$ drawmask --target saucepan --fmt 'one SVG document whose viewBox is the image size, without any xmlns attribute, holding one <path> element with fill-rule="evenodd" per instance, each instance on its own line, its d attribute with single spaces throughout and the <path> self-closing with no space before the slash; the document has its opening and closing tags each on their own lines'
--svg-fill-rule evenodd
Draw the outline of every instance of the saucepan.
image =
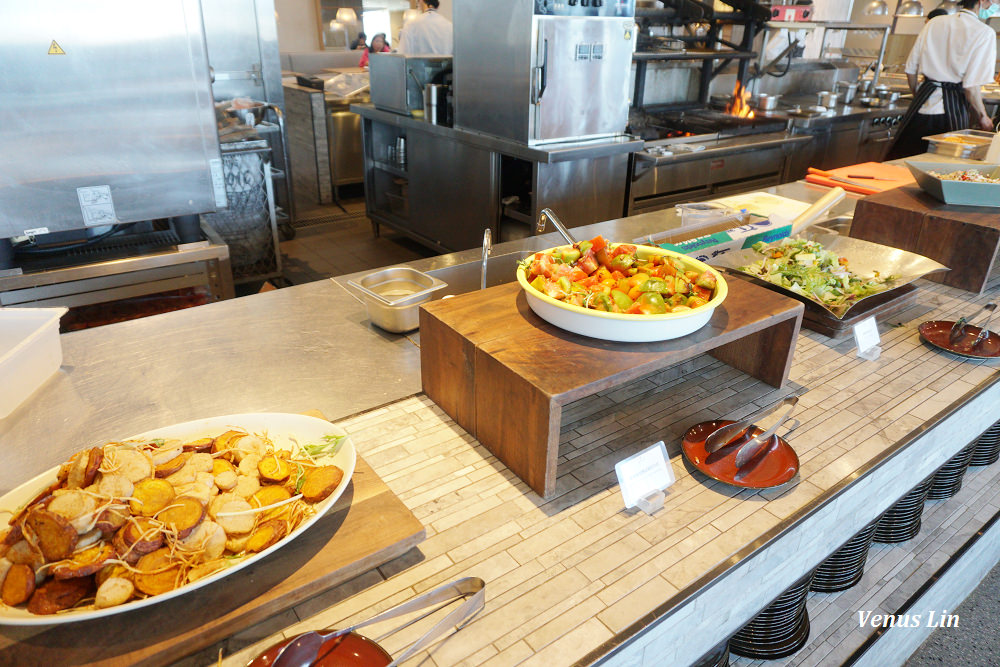
<svg viewBox="0 0 1000 667">
<path fill-rule="evenodd" d="M 772 94 L 760 93 L 756 99 L 756 108 L 765 111 L 773 110 L 777 109 L 781 94 Z"/>
</svg>

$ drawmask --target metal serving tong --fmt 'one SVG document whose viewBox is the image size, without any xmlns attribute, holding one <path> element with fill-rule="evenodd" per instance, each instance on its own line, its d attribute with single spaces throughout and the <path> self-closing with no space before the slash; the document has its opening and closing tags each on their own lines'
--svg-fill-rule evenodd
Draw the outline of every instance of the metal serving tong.
<svg viewBox="0 0 1000 667">
<path fill-rule="evenodd" d="M 460 628 L 485 606 L 485 583 L 481 578 L 466 577 L 444 585 L 381 613 L 370 619 L 347 628 L 325 632 L 311 631 L 298 636 L 282 648 L 271 663 L 271 667 L 310 667 L 318 656 L 322 645 L 330 639 L 344 635 L 366 626 L 385 620 L 424 609 L 436 604 L 445 604 L 465 597 L 464 602 L 436 624 L 402 654 L 391 662 L 387 667 L 395 667 L 433 642 L 450 627 Z"/>
<path fill-rule="evenodd" d="M 793 406 L 797 403 L 798 397 L 788 397 L 777 403 L 768 406 L 755 412 L 743 419 L 718 429 L 709 435 L 705 443 L 705 451 L 710 454 L 716 452 L 732 442 L 751 427 L 755 421 L 772 413 L 781 408 L 789 405 Z M 792 413 L 790 409 L 785 418 Z M 785 420 L 781 418 L 779 425 Z"/>
<path fill-rule="evenodd" d="M 949 334 L 949 342 L 954 345 L 965 335 L 965 328 L 971 324 L 971 319 L 975 319 L 982 311 L 988 311 L 989 314 L 985 322 L 980 328 L 979 332 L 969 347 L 969 349 L 973 349 L 977 346 L 989 336 L 989 331 L 988 327 L 997 306 L 997 302 L 992 302 L 985 305 L 982 310 L 978 312 L 970 319 L 963 317 L 959 318 L 952 327 Z"/>
</svg>

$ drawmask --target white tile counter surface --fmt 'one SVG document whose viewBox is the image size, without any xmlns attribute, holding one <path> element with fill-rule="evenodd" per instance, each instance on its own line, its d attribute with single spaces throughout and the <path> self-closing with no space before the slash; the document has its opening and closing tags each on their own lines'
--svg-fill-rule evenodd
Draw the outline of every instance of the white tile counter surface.
<svg viewBox="0 0 1000 667">
<path fill-rule="evenodd" d="M 593 660 L 627 636 L 631 639 L 607 660 L 609 664 L 685 665 L 740 628 L 759 610 L 1000 417 L 1000 388 L 995 361 L 965 360 L 921 344 L 915 328 L 919 322 L 973 312 L 989 295 L 970 303 L 969 294 L 921 280 L 918 303 L 881 328 L 883 354 L 876 362 L 856 358 L 852 338 L 839 343 L 804 329 L 797 346 L 789 385 L 779 391 L 706 356 L 574 404 L 565 410 L 557 497 L 544 502 L 422 394 L 342 420 L 362 455 L 426 527 L 428 538 L 412 553 L 247 631 L 183 663 L 208 664 L 222 652 L 222 665 L 235 667 L 281 637 L 316 628 L 345 626 L 452 579 L 475 575 L 487 581 L 487 609 L 463 629 L 412 665 L 565 665 Z M 688 469 L 679 453 L 680 434 L 704 419 L 745 414 L 791 392 L 802 396 L 793 416 L 801 422 L 789 439 L 801 460 L 800 477 L 788 488 L 758 492 L 734 489 Z M 668 492 L 665 508 L 652 516 L 624 510 L 613 470 L 614 462 L 660 439 L 666 441 L 678 479 Z M 839 617 L 827 610 L 819 626 L 829 653 L 834 629 L 847 636 L 850 624 L 830 626 Z M 421 623 L 383 641 L 396 654 L 426 627 Z M 866 588 L 855 588 L 838 613 L 849 619 Z M 877 574 L 903 569 L 898 558 L 885 560 Z M 879 554 L 891 547 L 875 547 L 872 562 L 881 563 Z"/>
</svg>

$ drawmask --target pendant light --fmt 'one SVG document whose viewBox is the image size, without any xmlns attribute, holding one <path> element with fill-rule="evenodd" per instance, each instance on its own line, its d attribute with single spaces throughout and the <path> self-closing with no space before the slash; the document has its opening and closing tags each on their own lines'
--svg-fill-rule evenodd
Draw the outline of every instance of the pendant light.
<svg viewBox="0 0 1000 667">
<path fill-rule="evenodd" d="M 350 8 L 338 8 L 336 15 L 336 20 L 339 22 L 348 24 L 357 22 L 357 15 L 354 9 Z"/>
<path fill-rule="evenodd" d="M 870 0 L 865 6 L 862 13 L 866 16 L 887 16 L 889 13 L 889 9 L 885 0 Z"/>
<path fill-rule="evenodd" d="M 896 12 L 896 16 L 916 17 L 920 17 L 924 15 L 924 10 L 923 6 L 919 0 L 903 0 L 899 5 Z"/>
<path fill-rule="evenodd" d="M 420 10 L 411 8 L 404 11 L 403 14 L 403 22 L 404 24 L 415 18 L 421 14 Z"/>
<path fill-rule="evenodd" d="M 959 11 L 959 7 L 957 3 L 951 0 L 944 0 L 935 10 L 941 10 L 948 14 L 955 14 Z"/>
</svg>

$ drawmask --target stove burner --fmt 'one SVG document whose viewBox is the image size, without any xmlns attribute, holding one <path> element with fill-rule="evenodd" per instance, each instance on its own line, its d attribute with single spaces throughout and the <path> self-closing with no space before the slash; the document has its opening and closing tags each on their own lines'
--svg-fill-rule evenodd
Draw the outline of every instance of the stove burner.
<svg viewBox="0 0 1000 667">
<path fill-rule="evenodd" d="M 718 133 L 722 136 L 729 137 L 783 131 L 786 124 L 784 120 L 764 117 L 747 118 L 735 116 L 711 109 L 697 109 L 679 112 L 646 112 L 643 126 L 649 134 L 655 132 L 658 139 L 663 139 L 684 136 Z"/>
</svg>

